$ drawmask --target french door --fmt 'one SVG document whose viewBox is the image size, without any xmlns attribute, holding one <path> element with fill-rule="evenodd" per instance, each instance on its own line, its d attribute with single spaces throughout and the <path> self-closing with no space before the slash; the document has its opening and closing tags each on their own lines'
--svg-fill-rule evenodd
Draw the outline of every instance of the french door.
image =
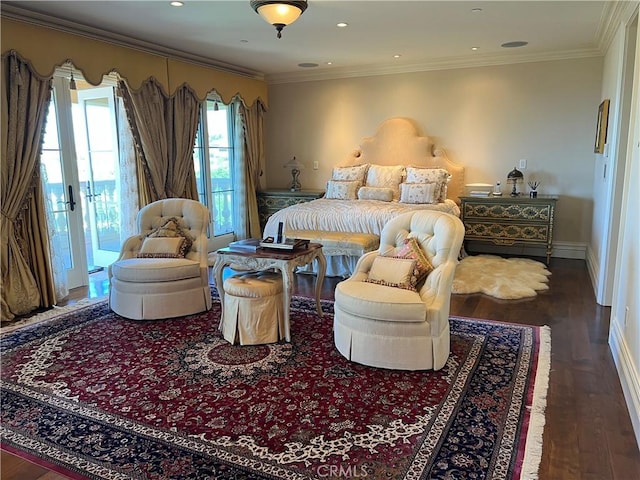
<svg viewBox="0 0 640 480">
<path fill-rule="evenodd" d="M 118 204 L 119 188 L 118 153 L 113 88 L 107 87 L 70 90 L 68 79 L 55 76 L 54 81 L 54 93 L 48 115 L 41 160 L 45 174 L 47 197 L 51 203 L 54 225 L 53 239 L 55 254 L 60 256 L 67 274 L 68 287 L 73 288 L 88 284 L 88 273 L 105 268 L 117 258 L 120 246 L 120 220 Z"/>
<path fill-rule="evenodd" d="M 74 116 L 74 132 L 76 140 L 78 174 L 80 185 L 80 195 L 84 217 L 84 233 L 86 238 L 88 267 L 90 272 L 106 267 L 117 259 L 120 248 L 120 219 L 118 203 L 119 199 L 118 194 L 120 190 L 117 133 L 113 87 L 103 87 L 77 91 L 77 112 Z"/>
</svg>

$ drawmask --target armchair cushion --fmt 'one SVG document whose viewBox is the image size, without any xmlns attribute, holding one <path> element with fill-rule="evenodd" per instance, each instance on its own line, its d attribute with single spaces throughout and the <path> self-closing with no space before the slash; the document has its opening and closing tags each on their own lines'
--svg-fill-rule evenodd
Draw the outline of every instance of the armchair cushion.
<svg viewBox="0 0 640 480">
<path fill-rule="evenodd" d="M 415 237 L 409 237 L 404 240 L 404 244 L 399 247 L 394 251 L 388 252 L 384 255 L 394 258 L 405 259 L 410 259 L 416 262 L 415 267 L 417 272 L 411 279 L 411 284 L 413 289 L 416 289 L 418 286 L 434 268 Z"/>
<path fill-rule="evenodd" d="M 185 237 L 148 237 L 143 239 L 142 245 L 138 253 L 137 257 L 142 258 L 184 258 L 185 254 Z"/>
<path fill-rule="evenodd" d="M 181 257 L 184 257 L 191 248 L 193 243 L 193 239 L 190 234 L 181 228 L 179 220 L 175 217 L 172 217 L 167 219 L 164 223 L 150 232 L 147 236 L 149 238 L 174 238 L 179 237 L 184 238 L 181 250 Z"/>
<path fill-rule="evenodd" d="M 356 316 L 384 322 L 412 322 L 425 323 L 427 306 L 417 292 L 410 290 L 396 288 L 364 282 L 342 282 L 339 289 L 335 290 L 335 299 L 343 311 Z"/>
<path fill-rule="evenodd" d="M 411 290 L 415 291 L 416 277 L 419 273 L 416 260 L 406 258 L 401 258 L 377 256 L 374 260 L 365 282 Z"/>
<path fill-rule="evenodd" d="M 112 275 L 122 281 L 139 283 L 158 282 L 173 282 L 180 280 L 191 278 L 199 278 L 201 275 L 199 263 L 194 261 L 183 258 L 158 258 L 154 259 L 144 258 L 128 258 L 112 264 Z"/>
</svg>

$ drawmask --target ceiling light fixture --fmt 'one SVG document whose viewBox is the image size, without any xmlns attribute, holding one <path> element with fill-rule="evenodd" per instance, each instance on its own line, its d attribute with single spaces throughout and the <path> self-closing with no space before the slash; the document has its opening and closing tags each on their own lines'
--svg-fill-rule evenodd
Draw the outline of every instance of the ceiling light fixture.
<svg viewBox="0 0 640 480">
<path fill-rule="evenodd" d="M 348 26 L 348 23 L 344 22 L 340 22 L 339 24 L 338 22 L 336 26 L 340 28 L 344 28 Z"/>
<path fill-rule="evenodd" d="M 170 5 L 175 7 L 179 7 L 184 6 L 184 3 L 181 1 L 174 1 L 170 2 Z"/>
<path fill-rule="evenodd" d="M 526 41 L 512 41 L 501 44 L 501 47 L 506 48 L 517 48 L 526 46 L 529 43 Z"/>
<path fill-rule="evenodd" d="M 251 0 L 250 5 L 263 19 L 274 26 L 277 31 L 277 37 L 281 38 L 281 33 L 282 29 L 297 20 L 307 7 L 307 1 L 292 1 L 256 0 Z"/>
</svg>

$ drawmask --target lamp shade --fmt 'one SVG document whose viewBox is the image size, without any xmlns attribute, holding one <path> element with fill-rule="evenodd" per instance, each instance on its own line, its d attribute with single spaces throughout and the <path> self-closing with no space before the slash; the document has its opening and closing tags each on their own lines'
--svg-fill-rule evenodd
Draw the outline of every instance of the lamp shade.
<svg viewBox="0 0 640 480">
<path fill-rule="evenodd" d="M 293 158 L 286 163 L 284 165 L 285 168 L 300 169 L 306 168 L 305 167 L 304 163 L 300 162 L 295 156 Z"/>
<path fill-rule="evenodd" d="M 251 7 L 266 21 L 276 27 L 278 34 L 278 38 L 281 38 L 281 32 L 283 28 L 297 20 L 307 7 L 307 1 L 286 1 L 252 0 L 250 3 Z"/>
<path fill-rule="evenodd" d="M 509 172 L 507 177 L 508 181 L 517 182 L 519 183 L 523 181 L 524 177 L 523 173 L 515 168 L 513 170 Z"/>
</svg>

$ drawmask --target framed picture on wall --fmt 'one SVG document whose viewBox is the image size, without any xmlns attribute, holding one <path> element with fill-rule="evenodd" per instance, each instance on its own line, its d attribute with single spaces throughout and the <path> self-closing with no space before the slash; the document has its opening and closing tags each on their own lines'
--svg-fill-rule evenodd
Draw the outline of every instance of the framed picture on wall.
<svg viewBox="0 0 640 480">
<path fill-rule="evenodd" d="M 600 105 L 598 111 L 596 133 L 595 139 L 594 152 L 600 154 L 604 153 L 604 149 L 606 142 L 608 120 L 609 104 L 610 103 L 609 99 L 604 99 Z"/>
</svg>

